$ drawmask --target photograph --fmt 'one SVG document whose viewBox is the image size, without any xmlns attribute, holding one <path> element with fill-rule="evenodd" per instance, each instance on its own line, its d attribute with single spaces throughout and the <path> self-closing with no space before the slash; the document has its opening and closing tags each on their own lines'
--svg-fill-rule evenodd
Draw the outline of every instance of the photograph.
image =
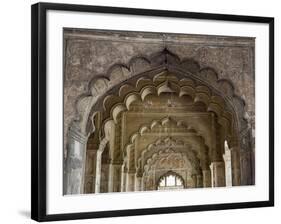
<svg viewBox="0 0 281 224">
<path fill-rule="evenodd" d="M 31 71 L 32 77 L 31 118 L 31 152 L 31 218 L 38 221 L 49 221 L 175 213 L 274 206 L 274 18 L 248 15 L 223 14 L 168 10 L 69 4 L 39 3 L 32 5 Z"/>
<path fill-rule="evenodd" d="M 63 195 L 151 191 L 172 191 L 176 190 L 187 191 L 194 188 L 225 188 L 255 185 L 255 37 L 247 36 L 232 36 L 178 33 L 169 33 L 117 30 L 87 29 L 71 27 L 63 27 L 63 151 Z"/>
<path fill-rule="evenodd" d="M 179 0 L 167 1 L 101 0 L 26 1 L 14 0 L 2 3 L 1 68 L 1 118 L 1 150 L 1 210 L 0 223 L 11 223 L 15 224 L 49 222 L 65 224 L 76 223 L 91 224 L 208 223 L 212 224 L 267 223 L 271 220 L 279 220 L 281 212 L 281 198 L 279 192 L 281 184 L 281 164 L 278 160 L 281 156 L 281 139 L 278 135 L 281 130 L 281 104 L 276 103 L 281 97 L 281 74 L 280 51 L 281 29 L 275 29 L 281 25 L 280 7 L 276 4 L 265 1 L 252 2 L 243 0 L 183 1 Z"/>
</svg>

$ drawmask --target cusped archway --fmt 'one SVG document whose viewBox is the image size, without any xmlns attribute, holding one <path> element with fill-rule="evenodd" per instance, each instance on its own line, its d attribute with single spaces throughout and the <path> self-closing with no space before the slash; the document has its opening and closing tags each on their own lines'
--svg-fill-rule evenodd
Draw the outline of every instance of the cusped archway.
<svg viewBox="0 0 281 224">
<path fill-rule="evenodd" d="M 240 141 L 247 129 L 247 123 L 244 117 L 244 101 L 235 92 L 235 87 L 229 80 L 219 79 L 215 71 L 210 68 L 200 68 L 199 64 L 191 59 L 182 59 L 165 49 L 161 52 L 153 55 L 148 58 L 140 57 L 132 59 L 128 66 L 116 65 L 108 70 L 108 74 L 95 77 L 89 84 L 89 91 L 78 98 L 76 103 L 77 111 L 77 118 L 73 121 L 71 128 L 76 130 L 87 139 L 85 161 L 85 166 L 82 171 L 84 189 L 85 193 L 99 192 L 102 182 L 106 183 L 105 191 L 121 191 L 124 186 L 129 186 L 128 189 L 135 190 L 142 185 L 143 169 L 139 165 L 139 155 L 143 155 L 141 150 L 147 150 L 147 147 L 139 146 L 140 142 L 149 144 L 160 136 L 165 137 L 174 136 L 188 139 L 190 145 L 195 148 L 199 145 L 194 146 L 197 138 L 202 140 L 203 154 L 199 156 L 205 160 L 199 160 L 200 172 L 195 173 L 199 182 L 205 179 L 209 184 L 211 163 L 215 169 L 222 169 L 224 146 L 223 142 L 227 140 L 236 158 L 233 176 L 239 186 L 240 176 L 239 157 Z M 218 178 L 211 183 L 215 186 L 219 186 L 225 183 Z M 101 158 L 104 152 L 106 159 Z M 176 124 L 170 121 L 176 119 Z"/>
</svg>

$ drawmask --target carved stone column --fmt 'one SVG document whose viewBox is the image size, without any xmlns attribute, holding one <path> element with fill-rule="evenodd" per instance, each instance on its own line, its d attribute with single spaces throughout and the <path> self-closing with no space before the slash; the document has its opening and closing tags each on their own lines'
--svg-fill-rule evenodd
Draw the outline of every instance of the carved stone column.
<svg viewBox="0 0 281 224">
<path fill-rule="evenodd" d="M 203 187 L 203 179 L 202 174 L 198 174 L 196 175 L 197 181 L 197 187 L 199 188 Z"/>
<path fill-rule="evenodd" d="M 212 183 L 212 187 L 220 187 L 225 186 L 225 165 L 223 161 L 218 161 L 216 162 L 212 162 L 210 166 Z"/>
<path fill-rule="evenodd" d="M 95 189 L 95 176 L 96 170 L 95 172 L 96 166 L 96 154 L 97 150 L 91 149 L 92 150 L 87 149 L 86 154 L 85 174 L 84 185 L 84 193 L 94 193 Z"/>
<path fill-rule="evenodd" d="M 142 189 L 142 174 L 140 170 L 138 168 L 135 178 L 135 191 L 141 191 Z"/>
<path fill-rule="evenodd" d="M 192 174 L 191 177 L 193 181 L 193 187 L 196 188 L 197 186 L 197 175 L 196 174 Z"/>
<path fill-rule="evenodd" d="M 80 132 L 78 128 L 73 128 L 73 127 L 69 130 L 68 134 L 67 149 L 67 156 L 65 161 L 64 178 L 64 194 L 79 194 L 83 193 L 84 187 L 84 173 L 85 167 L 86 151 L 86 147 L 87 137 Z"/>
<path fill-rule="evenodd" d="M 110 165 L 109 161 L 104 162 L 102 157 L 101 172 L 100 188 L 100 192 L 102 193 L 109 192 L 108 190 L 109 180 L 109 169 Z"/>
<path fill-rule="evenodd" d="M 203 186 L 204 188 L 213 186 L 211 184 L 211 173 L 210 169 L 207 169 L 202 171 L 203 175 Z"/>
<path fill-rule="evenodd" d="M 252 148 L 251 155 L 251 161 L 252 167 L 251 165 L 252 171 L 251 169 L 252 173 L 251 171 L 252 175 L 252 180 L 251 184 L 254 185 L 255 185 L 255 148 Z"/>
<path fill-rule="evenodd" d="M 95 188 L 95 193 L 99 193 L 100 192 L 101 176 L 101 162 L 102 162 L 101 160 L 102 154 L 105 148 L 107 143 L 108 143 L 108 139 L 104 138 L 100 143 L 99 148 L 97 151 L 96 167 L 96 171 Z"/>
<path fill-rule="evenodd" d="M 215 126 L 216 126 L 215 132 L 216 130 L 216 147 L 212 149 L 211 160 L 210 168 L 211 172 L 211 177 L 212 187 L 221 187 L 225 186 L 225 164 L 223 160 L 224 147 L 225 135 L 225 131 L 223 127 L 219 125 L 217 121 L 216 122 Z"/>
<path fill-rule="evenodd" d="M 225 164 L 225 170 L 226 186 L 230 187 L 231 185 L 232 187 L 232 171 L 231 156 L 231 152 L 228 146 L 228 144 L 225 140 L 225 147 L 224 145 L 225 151 L 224 155 L 223 153 L 223 157 Z"/>
<path fill-rule="evenodd" d="M 121 183 L 122 167 L 122 163 L 113 161 L 109 166 L 109 173 L 108 192 L 120 192 L 121 190 Z"/>
<path fill-rule="evenodd" d="M 113 180 L 114 176 L 114 166 L 111 162 L 109 165 L 109 171 L 108 186 L 108 192 L 113 192 L 113 188 L 114 178 Z"/>
<path fill-rule="evenodd" d="M 126 188 L 126 192 L 134 191 L 135 189 L 135 178 L 136 172 L 134 170 L 130 170 L 127 172 L 127 176 L 126 180 L 127 178 Z"/>
<path fill-rule="evenodd" d="M 204 151 L 202 152 L 203 156 L 203 157 L 200 163 L 201 164 L 202 172 L 203 182 L 203 186 L 204 188 L 209 187 L 211 187 L 211 173 L 209 163 L 208 148 L 204 147 L 203 149 Z"/>
<path fill-rule="evenodd" d="M 237 147 L 233 147 L 229 150 L 231 150 L 231 157 L 232 175 L 232 186 L 239 186 L 241 185 L 240 162 L 239 148 L 236 146 Z"/>
<path fill-rule="evenodd" d="M 127 175 L 127 173 L 128 171 L 126 166 L 124 165 L 126 164 L 122 165 L 122 169 L 121 180 L 121 192 L 126 192 Z"/>
<path fill-rule="evenodd" d="M 231 155 L 230 154 L 231 160 L 231 166 L 232 182 L 232 186 L 240 186 L 241 184 L 241 171 L 240 166 L 241 168 L 240 161 L 240 146 L 238 139 L 233 137 L 233 138 L 230 139 L 229 144 L 230 151 Z"/>
<path fill-rule="evenodd" d="M 240 152 L 240 156 L 241 172 L 241 185 L 251 185 L 252 183 L 252 176 L 251 171 L 252 173 L 251 166 L 251 153 L 252 152 L 246 151 L 250 149 L 241 149 L 244 151 Z"/>
<path fill-rule="evenodd" d="M 96 156 L 97 156 L 96 161 L 96 169 L 95 184 L 95 193 L 99 193 L 100 192 L 100 188 L 101 172 L 101 161 L 102 151 L 100 150 L 98 150 Z"/>
<path fill-rule="evenodd" d="M 253 168 L 254 164 L 252 163 L 253 159 L 253 151 L 252 147 L 254 146 L 252 139 L 252 136 L 249 128 L 246 130 L 242 132 L 244 133 L 240 133 L 240 142 L 239 140 L 240 145 L 240 149 L 239 153 L 240 157 L 240 174 L 241 176 L 240 181 L 240 185 L 252 185 L 254 181 L 253 180 L 254 174 L 252 173 L 254 169 Z"/>
<path fill-rule="evenodd" d="M 141 191 L 144 191 L 145 189 L 144 176 L 142 176 L 141 179 Z"/>
</svg>

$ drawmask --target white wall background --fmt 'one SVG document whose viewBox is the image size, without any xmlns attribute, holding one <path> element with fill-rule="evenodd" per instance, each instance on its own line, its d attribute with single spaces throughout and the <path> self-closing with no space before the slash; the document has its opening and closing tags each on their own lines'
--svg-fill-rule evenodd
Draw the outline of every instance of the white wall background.
<svg viewBox="0 0 281 224">
<path fill-rule="evenodd" d="M 1 177 L 0 192 L 0 223 L 36 223 L 30 219 L 30 143 L 30 5 L 37 1 L 11 0 L 1 1 L 0 22 L 1 27 L 0 42 L 0 96 L 1 108 L 0 113 L 1 117 L 0 130 L 1 141 L 0 152 L 0 173 Z M 128 7 L 161 9 L 232 14 L 238 14 L 275 17 L 275 77 L 275 108 L 275 137 L 276 185 L 276 206 L 272 208 L 243 209 L 219 211 L 174 214 L 111 218 L 92 220 L 78 220 L 59 223 L 95 223 L 99 224 L 120 223 L 124 224 L 139 223 L 173 223 L 177 222 L 190 223 L 240 223 L 269 223 L 271 219 L 276 224 L 281 217 L 280 178 L 280 163 L 278 159 L 281 155 L 279 148 L 281 147 L 280 134 L 280 119 L 281 109 L 280 105 L 281 91 L 279 87 L 281 80 L 279 76 L 280 70 L 280 47 L 280 7 L 277 0 L 257 1 L 243 0 L 214 0 L 210 1 L 206 0 L 183 1 L 177 0 L 168 1 L 158 0 L 115 0 L 59 0 L 63 3 L 70 3 Z"/>
</svg>

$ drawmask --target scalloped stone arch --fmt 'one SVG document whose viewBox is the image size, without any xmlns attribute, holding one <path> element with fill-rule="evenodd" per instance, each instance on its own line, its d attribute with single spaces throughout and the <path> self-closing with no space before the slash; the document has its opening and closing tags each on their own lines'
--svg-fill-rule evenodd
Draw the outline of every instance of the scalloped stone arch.
<svg viewBox="0 0 281 224">
<path fill-rule="evenodd" d="M 200 168 L 200 160 L 197 156 L 195 151 L 192 148 L 193 146 L 189 144 L 185 144 L 184 141 L 181 145 L 180 142 L 180 141 L 175 140 L 175 141 L 177 144 L 176 145 L 172 147 L 168 147 L 164 149 L 154 149 L 153 151 L 153 147 L 148 146 L 146 150 L 142 152 L 144 154 L 150 151 L 152 151 L 152 152 L 151 156 L 146 156 L 142 155 L 143 158 L 139 158 L 138 161 L 138 165 L 139 167 L 141 163 L 139 162 L 144 159 L 143 163 L 139 169 L 144 169 L 145 165 L 149 164 L 148 163 L 149 158 L 153 158 L 155 156 L 154 155 L 158 154 L 162 151 L 166 152 L 166 150 L 170 150 L 174 152 L 177 152 L 185 154 L 189 160 L 190 164 L 192 164 L 194 168 L 198 171 Z M 151 145 L 158 147 L 156 146 L 162 143 L 160 142 L 166 141 L 164 140 L 168 138 L 165 138 L 161 139 L 157 139 L 154 144 Z"/>
<path fill-rule="evenodd" d="M 204 103 L 208 111 L 214 112 L 219 118 L 219 123 L 224 126 L 231 136 L 232 132 L 235 118 L 235 114 L 230 112 L 226 106 L 225 101 L 223 98 L 217 95 L 212 95 L 211 91 L 208 87 L 201 85 L 195 86 L 192 81 L 185 78 L 180 80 L 177 79 L 177 83 L 168 79 L 176 76 L 170 75 L 170 77 L 165 77 L 165 80 L 159 81 L 162 77 L 154 78 L 154 80 L 141 78 L 137 81 L 136 87 L 133 87 L 127 84 L 124 88 L 126 88 L 126 95 L 124 89 L 120 88 L 118 96 L 112 94 L 105 97 L 103 101 L 103 105 L 104 117 L 106 118 L 105 122 L 108 120 L 113 119 L 117 124 L 117 119 L 119 114 L 126 111 L 130 110 L 130 105 L 137 101 L 143 102 L 146 96 L 151 95 L 158 95 L 158 96 L 162 93 L 175 93 L 179 96 L 177 97 L 190 96 L 194 103 Z"/>
<path fill-rule="evenodd" d="M 163 158 L 174 154 L 181 155 L 181 156 L 186 163 L 187 167 L 191 167 L 198 172 L 195 167 L 192 166 L 191 160 L 188 154 L 187 153 L 179 152 L 175 150 L 167 149 L 163 149 L 153 154 L 146 162 L 143 169 L 145 175 L 145 173 L 147 173 L 153 169 L 150 168 L 154 165 L 157 165 L 156 162 Z"/>
<path fill-rule="evenodd" d="M 117 120 L 119 114 L 126 111 L 130 111 L 130 105 L 137 101 L 143 102 L 145 98 L 149 95 L 158 95 L 158 96 L 162 93 L 174 93 L 179 96 L 177 97 L 190 96 L 195 104 L 200 102 L 205 104 L 208 112 L 214 112 L 219 118 L 220 124 L 224 125 L 227 130 L 231 133 L 232 127 L 232 113 L 228 111 L 222 97 L 215 95 L 213 95 L 208 87 L 202 85 L 194 86 L 190 85 L 190 82 L 186 84 L 184 82 L 188 80 L 178 80 L 177 83 L 171 81 L 167 79 L 162 81 L 158 83 L 154 81 L 147 79 L 145 81 L 146 86 L 144 83 L 144 79 L 141 78 L 142 82 L 136 82 L 140 85 L 137 85 L 129 91 L 123 96 L 109 95 L 104 99 L 103 104 L 103 111 L 104 111 L 106 120 L 113 119 L 116 124 Z M 106 115 L 106 111 L 110 111 L 110 113 Z"/>
<path fill-rule="evenodd" d="M 171 152 L 171 150 L 168 152 L 164 152 L 165 150 L 162 151 L 154 155 L 148 162 L 148 163 L 145 167 L 143 174 L 144 183 L 143 188 L 145 190 L 155 190 L 157 185 L 156 184 L 152 185 L 151 184 L 149 180 L 151 180 L 156 178 L 158 177 L 153 177 L 154 170 L 158 170 L 159 165 L 165 163 L 165 161 L 177 161 L 177 163 L 183 162 L 183 166 L 181 169 L 185 172 L 184 170 L 190 170 L 190 172 L 194 172 L 195 173 L 185 154 L 180 153 L 176 152 Z M 161 170 L 161 172 L 157 175 L 161 175 L 159 177 L 171 170 L 172 169 L 164 169 L 166 170 Z M 179 171 L 178 169 L 175 170 Z"/>
<path fill-rule="evenodd" d="M 100 99 L 104 98 L 103 95 L 110 92 L 113 88 L 137 76 L 145 76 L 150 74 L 154 75 L 158 74 L 162 71 L 169 71 L 204 83 L 212 87 L 212 89 L 221 95 L 226 95 L 225 100 L 232 108 L 235 113 L 235 119 L 238 130 L 242 131 L 246 126 L 244 116 L 245 110 L 244 112 L 245 101 L 235 93 L 234 85 L 228 80 L 222 79 L 221 81 L 214 69 L 208 67 L 202 68 L 198 65 L 200 64 L 189 58 L 185 58 L 181 60 L 178 56 L 166 49 L 161 52 L 156 53 L 147 57 L 143 56 L 131 59 L 128 65 L 118 64 L 111 67 L 106 74 L 93 78 L 90 82 L 87 93 L 83 94 L 77 99 L 76 106 L 76 111 L 77 115 L 73 122 L 77 122 L 82 133 L 88 134 L 87 128 L 87 124 L 93 108 Z"/>
<path fill-rule="evenodd" d="M 202 138 L 203 143 L 206 147 L 208 147 L 205 142 L 205 138 L 204 136 L 202 137 L 203 133 L 199 133 L 201 132 L 195 128 L 194 127 L 187 124 L 182 120 L 176 120 L 171 117 L 166 116 L 158 120 L 154 120 L 150 123 L 145 125 L 142 125 L 136 132 L 132 134 L 130 138 L 130 142 L 125 145 L 124 150 L 125 148 L 124 154 L 125 152 L 124 157 L 126 157 L 127 150 L 130 150 L 131 147 L 134 143 L 137 137 L 141 137 L 144 133 L 148 134 L 152 132 L 154 129 L 158 127 L 163 128 L 165 127 L 170 128 L 175 128 L 182 129 L 181 132 L 190 133 L 194 134 L 197 136 Z"/>
</svg>

